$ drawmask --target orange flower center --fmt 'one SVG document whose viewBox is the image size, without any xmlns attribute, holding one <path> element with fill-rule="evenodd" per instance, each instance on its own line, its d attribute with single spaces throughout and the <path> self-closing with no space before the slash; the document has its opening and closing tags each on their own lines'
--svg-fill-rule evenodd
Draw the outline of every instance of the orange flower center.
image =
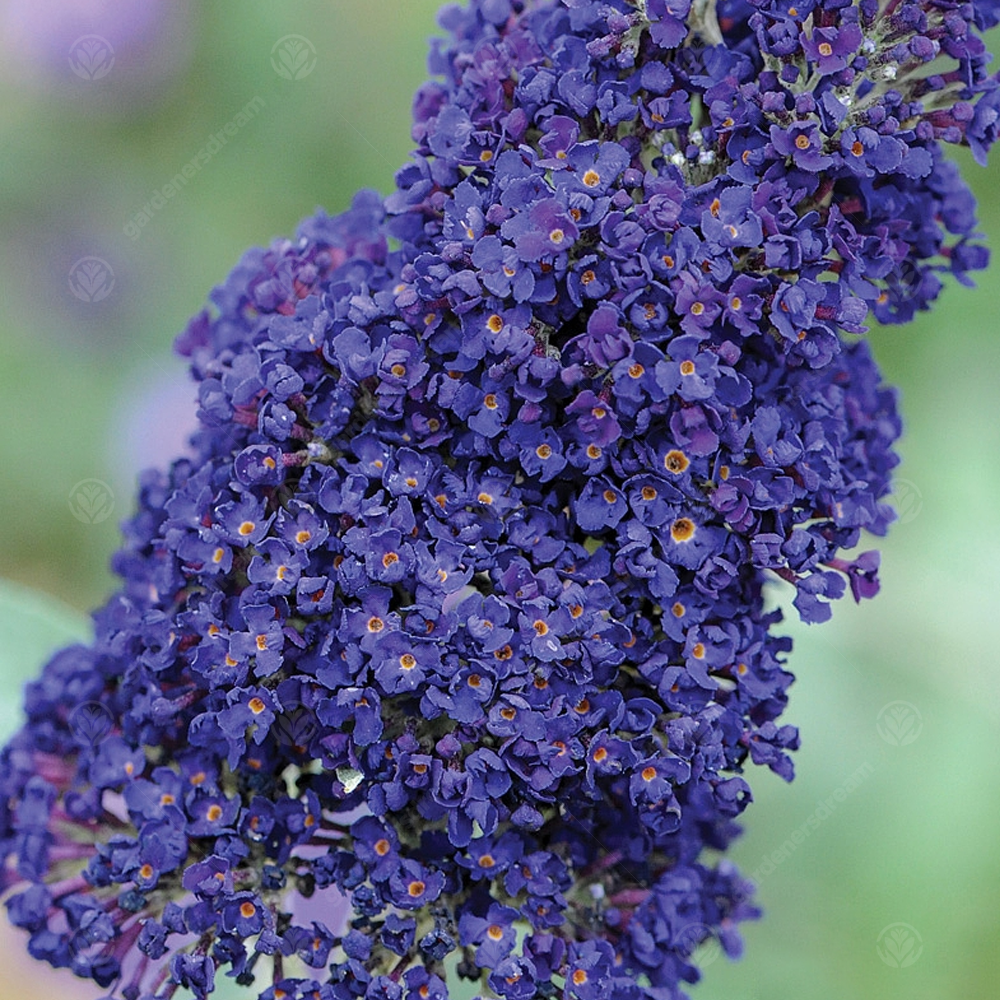
<svg viewBox="0 0 1000 1000">
<path fill-rule="evenodd" d="M 671 526 L 671 537 L 676 542 L 684 542 L 690 540 L 695 532 L 695 525 L 690 519 L 682 517 L 675 520 Z"/>
<path fill-rule="evenodd" d="M 688 467 L 690 463 L 687 457 L 682 451 L 674 449 L 668 452 L 664 459 L 665 468 L 672 473 L 679 474 L 685 471 Z"/>
</svg>

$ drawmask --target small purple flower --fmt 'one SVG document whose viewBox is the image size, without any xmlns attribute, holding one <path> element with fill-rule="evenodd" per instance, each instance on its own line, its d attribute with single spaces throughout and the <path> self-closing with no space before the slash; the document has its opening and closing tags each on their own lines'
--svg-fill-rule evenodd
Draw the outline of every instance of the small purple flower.
<svg viewBox="0 0 1000 1000">
<path fill-rule="evenodd" d="M 183 887 L 203 899 L 210 899 L 221 894 L 228 895 L 233 892 L 233 883 L 229 861 L 218 856 L 211 856 L 204 861 L 193 864 L 185 870 L 182 881 Z"/>
<path fill-rule="evenodd" d="M 804 33 L 800 34 L 802 49 L 809 60 L 813 62 L 821 75 L 827 76 L 846 68 L 854 54 L 861 45 L 864 36 L 860 27 L 854 23 L 847 23 L 840 27 L 816 27 L 810 37 Z"/>
<path fill-rule="evenodd" d="M 536 995 L 535 970 L 533 963 L 527 957 L 509 956 L 499 963 L 489 977 L 488 982 L 491 989 L 506 1000 L 530 1000 Z"/>
<path fill-rule="evenodd" d="M 444 887 L 444 876 L 439 872 L 428 870 L 413 860 L 403 860 L 388 881 L 389 897 L 394 905 L 406 910 L 420 909 L 437 899 Z"/>
<path fill-rule="evenodd" d="M 613 142 L 599 143 L 594 140 L 575 144 L 568 152 L 564 162 L 564 171 L 556 175 L 556 185 L 572 192 L 578 192 L 592 198 L 605 193 L 617 180 L 632 158 L 620 144 Z"/>
<path fill-rule="evenodd" d="M 585 362 L 606 369 L 632 352 L 632 341 L 621 323 L 621 315 L 615 307 L 609 304 L 601 303 L 588 319 L 586 333 L 575 338 L 566 345 L 568 349 L 576 348 Z"/>
<path fill-rule="evenodd" d="M 242 938 L 250 937 L 260 932 L 264 927 L 266 910 L 262 903 L 252 892 L 239 892 L 232 895 L 221 910 L 221 925 L 223 929 Z"/>
<path fill-rule="evenodd" d="M 540 199 L 505 222 L 501 230 L 503 238 L 512 242 L 522 261 L 533 262 L 567 252 L 577 240 L 579 231 L 567 207 L 561 199 L 554 197 Z"/>
<path fill-rule="evenodd" d="M 796 166 L 811 173 L 816 173 L 831 165 L 833 159 L 823 152 L 824 145 L 821 132 L 814 122 L 797 122 L 786 128 L 776 125 L 771 125 L 769 134 L 772 146 L 779 156 L 790 157 Z"/>
</svg>

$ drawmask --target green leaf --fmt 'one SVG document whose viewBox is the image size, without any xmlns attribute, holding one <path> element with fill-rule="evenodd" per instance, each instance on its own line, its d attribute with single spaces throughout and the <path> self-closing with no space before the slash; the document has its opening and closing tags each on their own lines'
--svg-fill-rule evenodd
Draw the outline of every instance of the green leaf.
<svg viewBox="0 0 1000 1000">
<path fill-rule="evenodd" d="M 87 641 L 91 638 L 91 625 L 88 618 L 59 600 L 11 581 L 0 580 L 0 710 L 0 740 L 6 741 L 19 727 L 22 715 L 22 689 L 25 682 L 37 676 L 42 665 L 55 651 L 74 642 Z"/>
</svg>

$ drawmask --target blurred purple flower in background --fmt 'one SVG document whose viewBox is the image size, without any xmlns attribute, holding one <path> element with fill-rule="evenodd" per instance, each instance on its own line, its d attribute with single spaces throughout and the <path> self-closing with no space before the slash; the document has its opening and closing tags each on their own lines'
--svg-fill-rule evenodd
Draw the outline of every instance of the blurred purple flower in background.
<svg viewBox="0 0 1000 1000">
<path fill-rule="evenodd" d="M 47 0 L 42 4 L 29 0 L 1 0 L 0 5 L 0 47 L 4 74 L 25 86 L 56 90 L 63 99 L 79 99 L 80 105 L 118 114 L 128 114 L 134 105 L 161 99 L 164 86 L 183 70 L 191 54 L 193 10 L 188 0 L 172 0 L 168 4 L 157 0 Z"/>
</svg>

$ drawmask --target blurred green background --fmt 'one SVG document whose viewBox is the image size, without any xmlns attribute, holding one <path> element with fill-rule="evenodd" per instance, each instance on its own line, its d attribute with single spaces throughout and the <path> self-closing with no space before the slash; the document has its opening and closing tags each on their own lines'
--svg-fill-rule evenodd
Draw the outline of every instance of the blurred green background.
<svg viewBox="0 0 1000 1000">
<path fill-rule="evenodd" d="M 282 4 L 122 0 L 1 0 L 0 10 L 0 333 L 0 525 L 0 667 L 3 735 L 15 725 L 20 686 L 48 650 L 87 626 L 82 614 L 101 602 L 114 583 L 106 569 L 141 466 L 165 463 L 181 446 L 193 415 L 193 395 L 170 343 L 247 246 L 289 233 L 317 205 L 340 211 L 358 187 L 386 189 L 408 153 L 410 96 L 422 79 L 437 0 L 302 0 Z M 696 1000 L 821 1000 L 850 997 L 920 1000 L 1000 997 L 1000 850 L 996 845 L 1000 804 L 1000 609 L 1000 521 L 995 512 L 1000 485 L 1000 262 L 972 290 L 949 285 L 934 312 L 909 326 L 870 334 L 887 379 L 901 387 L 907 428 L 897 501 L 902 517 L 884 546 L 883 593 L 874 603 L 838 607 L 831 625 L 809 630 L 790 623 L 797 645 L 791 666 L 798 677 L 787 718 L 803 729 L 797 780 L 789 786 L 758 770 L 750 776 L 757 798 L 734 856 L 748 873 L 757 871 L 765 920 L 746 928 L 746 958 L 731 964 L 708 947 Z M 96 991 L 28 960 L 19 933 L 3 930 L 0 997 L 93 996 Z M 124 229 L 159 190 L 251 101 L 258 109 L 132 239 Z M 1000 161 L 986 171 L 959 155 L 980 200 L 982 232 L 1000 249 Z"/>
</svg>

